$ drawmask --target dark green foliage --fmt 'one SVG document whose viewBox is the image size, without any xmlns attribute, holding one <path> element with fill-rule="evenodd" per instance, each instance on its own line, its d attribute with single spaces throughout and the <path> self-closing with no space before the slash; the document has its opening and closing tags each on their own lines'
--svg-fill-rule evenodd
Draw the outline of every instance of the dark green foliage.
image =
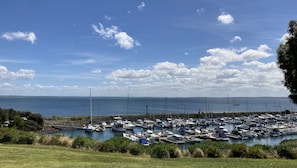
<svg viewBox="0 0 297 168">
<path fill-rule="evenodd" d="M 151 150 L 150 154 L 152 157 L 159 158 L 169 158 L 170 156 L 169 152 L 167 151 L 165 145 L 163 144 L 157 144 L 153 146 L 152 145 L 150 152 Z"/>
<path fill-rule="evenodd" d="M 288 29 L 289 37 L 288 37 L 286 42 L 280 44 L 277 50 L 278 59 L 277 63 L 280 69 L 283 71 L 284 75 L 284 82 L 283 80 L 284 85 L 288 88 L 291 94 L 289 96 L 294 103 L 297 103 L 297 22 L 292 20 L 289 22 Z"/>
<path fill-rule="evenodd" d="M 26 132 L 18 130 L 5 128 L 1 128 L 0 131 L 1 132 L 0 137 L 0 143 L 17 144 L 33 144 L 34 140 L 36 135 L 32 133 L 28 132 Z"/>
<path fill-rule="evenodd" d="M 197 148 L 201 148 L 199 149 L 203 150 L 204 154 L 209 157 L 220 157 L 222 154 L 224 152 L 230 148 L 230 144 L 226 142 L 214 141 L 207 140 L 201 143 L 198 143 L 189 147 L 188 148 L 191 154 L 193 154 L 193 151 Z"/>
<path fill-rule="evenodd" d="M 178 146 L 173 144 L 169 144 L 157 143 L 158 144 L 154 144 L 149 147 L 150 149 L 148 150 L 150 150 L 149 154 L 153 157 L 158 158 L 171 158 L 175 157 L 174 150 L 175 152 L 175 150 Z"/>
<path fill-rule="evenodd" d="M 1 127 L 2 125 L 5 121 L 9 121 L 10 122 L 9 127 L 12 127 L 20 130 L 27 131 L 37 131 L 42 129 L 44 122 L 44 120 L 40 114 L 33 114 L 30 112 L 19 112 L 12 109 L 1 109 L 0 107 L 0 123 Z"/>
<path fill-rule="evenodd" d="M 128 152 L 129 146 L 129 144 L 132 142 L 128 139 L 123 137 L 118 137 L 120 138 L 113 138 L 103 142 L 97 147 L 99 151 L 106 152 L 119 152 L 124 153 Z"/>
<path fill-rule="evenodd" d="M 272 147 L 267 145 L 263 145 L 258 144 L 254 145 L 248 148 L 248 155 L 245 157 L 252 158 L 268 158 L 273 157 L 274 151 Z"/>
<path fill-rule="evenodd" d="M 77 136 L 74 140 L 72 144 L 72 148 L 80 148 L 93 149 L 96 145 L 99 142 L 94 140 L 93 139 L 81 136 Z M 57 134 L 57 139 L 58 141 L 59 137 Z"/>
<path fill-rule="evenodd" d="M 275 146 L 275 148 L 277 152 L 278 155 L 283 158 L 292 159 L 297 159 L 297 139 L 293 140 L 286 140 L 282 141 L 279 145 Z"/>
<path fill-rule="evenodd" d="M 143 146 L 137 143 L 132 143 L 131 145 L 130 143 L 129 149 L 129 153 L 133 155 L 139 155 L 145 153 L 146 147 Z"/>
<path fill-rule="evenodd" d="M 231 156 L 234 157 L 246 157 L 248 154 L 248 148 L 246 144 L 232 144 L 230 145 L 231 151 Z"/>
<path fill-rule="evenodd" d="M 217 147 L 213 146 L 210 146 L 205 150 L 205 154 L 209 157 L 220 157 L 221 155 L 220 149 Z"/>
</svg>

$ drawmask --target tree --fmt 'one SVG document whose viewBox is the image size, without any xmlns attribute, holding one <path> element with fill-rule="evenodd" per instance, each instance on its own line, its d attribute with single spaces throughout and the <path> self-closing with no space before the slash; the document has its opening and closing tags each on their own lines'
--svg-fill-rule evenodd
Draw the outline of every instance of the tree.
<svg viewBox="0 0 297 168">
<path fill-rule="evenodd" d="M 281 43 L 278 48 L 277 51 L 278 59 L 277 64 L 284 74 L 284 79 L 283 83 L 285 87 L 287 87 L 290 92 L 289 98 L 293 101 L 293 103 L 297 104 L 297 21 L 290 20 L 288 30 L 288 35 L 285 43 Z"/>
</svg>

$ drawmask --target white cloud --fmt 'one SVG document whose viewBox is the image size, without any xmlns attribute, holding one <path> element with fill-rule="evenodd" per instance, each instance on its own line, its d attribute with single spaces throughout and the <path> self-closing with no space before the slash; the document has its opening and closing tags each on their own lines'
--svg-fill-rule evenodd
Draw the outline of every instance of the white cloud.
<svg viewBox="0 0 297 168">
<path fill-rule="evenodd" d="M 200 64 L 196 67 L 191 68 L 182 63 L 164 62 L 160 62 L 146 69 L 121 69 L 113 71 L 108 77 L 111 83 L 120 90 L 129 87 L 131 92 L 134 88 L 135 94 L 145 94 L 148 96 L 159 96 L 164 94 L 176 96 L 182 95 L 193 96 L 240 96 L 244 91 L 246 96 L 257 96 L 278 95 L 283 96 L 286 94 L 286 90 L 281 83 L 283 76 L 281 72 L 278 68 L 275 62 L 262 62 L 261 59 L 271 56 L 270 49 L 267 45 L 261 45 L 256 49 L 246 49 L 248 48 L 236 49 L 216 48 L 208 50 L 209 55 L 205 56 L 200 59 Z M 234 66 L 226 66 L 231 64 Z M 154 92 L 144 91 L 149 90 Z M 279 93 L 285 93 L 280 95 Z"/>
<path fill-rule="evenodd" d="M 8 70 L 5 66 L 0 65 L 0 79 L 5 80 L 9 80 L 26 79 L 33 79 L 35 75 L 35 71 L 30 69 L 21 69 L 15 72 L 12 72 Z"/>
<path fill-rule="evenodd" d="M 116 44 L 120 46 L 120 47 L 129 50 L 127 49 L 131 49 L 135 46 L 140 46 L 141 44 L 137 41 L 135 40 L 125 32 L 119 31 L 118 27 L 114 26 L 112 26 L 109 28 L 104 28 L 102 24 L 100 22 L 99 24 L 99 28 L 95 25 L 91 25 L 95 32 L 99 34 L 102 38 L 107 39 L 113 39 L 117 41 L 117 43 Z"/>
<path fill-rule="evenodd" d="M 218 16 L 217 19 L 220 23 L 228 25 L 229 24 L 233 23 L 234 21 L 234 19 L 232 15 L 225 12 L 222 12 L 221 15 Z"/>
<path fill-rule="evenodd" d="M 227 63 L 234 62 L 242 61 L 257 60 L 259 59 L 268 57 L 272 55 L 273 54 L 266 51 L 271 50 L 267 45 L 260 45 L 257 50 L 249 49 L 244 48 L 244 49 L 237 50 L 233 49 L 217 48 L 207 50 L 207 52 L 211 55 L 203 57 L 200 59 L 201 63 L 200 65 L 205 67 L 209 69 L 217 68 L 221 68 L 227 65 Z"/>
<path fill-rule="evenodd" d="M 85 59 L 80 59 L 67 61 L 68 64 L 75 65 L 81 65 L 92 64 L 96 63 L 96 59 L 92 58 L 89 58 Z"/>
<path fill-rule="evenodd" d="M 145 3 L 144 2 L 140 2 L 142 3 L 137 7 L 139 11 L 143 11 L 144 7 L 145 7 Z"/>
<path fill-rule="evenodd" d="M 92 73 L 99 74 L 102 72 L 100 69 L 94 69 L 93 68 Z"/>
<path fill-rule="evenodd" d="M 195 11 L 199 14 L 201 14 L 205 12 L 205 9 L 204 8 L 200 8 Z"/>
<path fill-rule="evenodd" d="M 290 36 L 289 33 L 285 33 L 279 40 L 279 42 L 284 44 L 285 43 L 286 43 L 288 37 Z"/>
<path fill-rule="evenodd" d="M 116 70 L 111 73 L 107 78 L 109 79 L 116 80 L 128 79 L 131 80 L 143 80 L 149 78 L 151 75 L 150 70 L 138 70 L 126 69 L 122 69 L 120 70 Z"/>
<path fill-rule="evenodd" d="M 111 17 L 107 15 L 104 15 L 104 19 L 108 21 L 112 20 L 111 19 Z"/>
<path fill-rule="evenodd" d="M 7 32 L 3 34 L 2 35 L 1 37 L 5 39 L 10 41 L 17 40 L 23 40 L 31 42 L 33 44 L 36 40 L 37 39 L 34 32 L 23 32 L 17 31 L 19 32 Z"/>
<path fill-rule="evenodd" d="M 238 41 L 242 41 L 241 37 L 239 36 L 234 36 L 233 39 L 230 40 L 231 43 L 238 42 Z"/>
</svg>

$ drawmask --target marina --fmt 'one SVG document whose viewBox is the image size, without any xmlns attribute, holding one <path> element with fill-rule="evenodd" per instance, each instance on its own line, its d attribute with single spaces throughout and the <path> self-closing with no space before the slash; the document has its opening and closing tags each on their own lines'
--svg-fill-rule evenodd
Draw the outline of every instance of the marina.
<svg viewBox="0 0 297 168">
<path fill-rule="evenodd" d="M 271 145 L 275 145 L 286 139 L 296 138 L 296 105 L 291 102 L 288 98 L 280 97 L 180 97 L 173 98 L 149 97 L 93 97 L 68 97 L 0 96 L 0 108 L 11 108 L 21 111 L 28 111 L 41 114 L 46 119 L 45 129 L 41 132 L 47 134 L 58 133 L 67 135 L 73 137 L 80 135 L 92 138 L 97 140 L 104 141 L 114 137 L 123 137 L 123 133 L 127 133 L 129 137 L 145 138 L 150 143 L 160 142 L 169 143 L 175 143 L 183 145 L 196 143 L 206 139 L 236 143 L 245 143 L 249 145 L 260 144 Z M 172 135 L 180 135 L 180 137 L 174 136 Z M 147 136 L 151 136 L 149 140 Z"/>
<path fill-rule="evenodd" d="M 135 121 L 128 121 L 134 125 L 135 125 L 132 129 L 119 131 L 113 129 L 113 121 L 101 122 L 101 127 L 104 122 L 105 128 L 104 131 L 94 132 L 89 133 L 84 131 L 84 128 L 71 128 L 58 131 L 59 134 L 75 137 L 79 135 L 89 137 L 100 141 L 104 141 L 114 137 L 124 137 L 136 142 L 140 142 L 140 140 L 145 138 L 148 143 L 172 143 L 182 145 L 188 145 L 202 142 L 206 140 L 221 141 L 232 143 L 244 143 L 251 146 L 256 144 L 260 144 L 273 146 L 278 144 L 284 140 L 297 138 L 297 113 L 284 113 L 280 114 L 276 113 L 268 114 L 270 113 L 264 113 L 260 115 L 256 114 L 238 117 L 199 118 L 171 118 L 151 120 L 152 119 L 139 119 Z M 116 122 L 120 122 L 125 123 L 118 117 L 116 117 Z"/>
</svg>

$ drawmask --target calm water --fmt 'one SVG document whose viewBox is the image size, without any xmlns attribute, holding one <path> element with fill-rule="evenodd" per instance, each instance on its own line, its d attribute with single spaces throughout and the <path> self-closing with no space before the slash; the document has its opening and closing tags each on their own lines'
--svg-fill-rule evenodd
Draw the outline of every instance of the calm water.
<svg viewBox="0 0 297 168">
<path fill-rule="evenodd" d="M 96 140 L 103 141 L 110 139 L 114 137 L 122 137 L 122 133 L 117 132 L 113 132 L 110 128 L 105 128 L 107 129 L 103 132 L 94 132 L 90 133 L 83 131 L 85 130 L 70 129 L 66 130 L 62 130 L 62 131 L 58 133 L 61 134 L 72 137 L 82 136 L 91 138 Z M 297 135 L 286 135 L 288 136 L 270 137 L 262 138 L 258 138 L 243 140 L 237 140 L 231 139 L 230 138 L 229 143 L 244 143 L 250 146 L 257 144 L 268 145 L 273 146 L 278 145 L 281 141 L 291 139 L 296 139 L 297 137 Z M 134 133 L 141 132 L 145 131 L 141 128 L 136 128 L 138 127 L 134 128 Z M 188 144 L 184 144 L 180 146 L 182 147 L 186 147 L 187 145 Z"/>
<path fill-rule="evenodd" d="M 144 114 L 185 113 L 208 112 L 277 112 L 287 110 L 296 111 L 296 105 L 292 104 L 288 98 L 278 97 L 252 97 L 230 98 L 226 97 L 222 98 L 196 97 L 198 98 L 150 98 L 146 97 L 142 98 L 110 97 L 93 97 L 92 102 L 93 116 L 108 116 L 136 114 Z M 35 113 L 40 113 L 44 117 L 60 116 L 64 117 L 75 116 L 84 116 L 89 115 L 90 107 L 90 97 L 30 97 L 0 96 L 0 108 L 12 108 L 21 111 L 29 111 Z M 108 129 L 103 132 L 94 132 L 90 134 L 86 133 L 82 130 L 64 130 L 59 133 L 74 137 L 80 135 L 103 141 L 113 137 L 122 136 L 121 133 L 115 133 Z M 230 143 L 245 143 L 248 145 L 260 144 L 273 145 L 279 144 L 283 140 L 288 139 L 297 138 L 297 134 L 292 136 L 276 137 L 271 137 L 259 139 L 243 140 L 230 140 Z M 135 132 L 144 131 L 139 128 L 136 128 Z"/>
<path fill-rule="evenodd" d="M 296 110 L 296 105 L 292 104 L 288 98 L 278 97 L 252 97 L 230 98 L 226 97 L 222 98 L 210 98 L 206 97 L 188 98 L 150 98 L 146 97 L 142 98 L 129 97 L 93 97 L 92 102 L 93 116 L 109 116 L 118 115 L 141 114 L 149 113 L 150 114 L 179 113 L 213 112 L 275 112 L 287 110 L 294 111 Z M 64 117 L 73 116 L 84 116 L 89 115 L 90 107 L 90 97 L 32 97 L 0 96 L 0 108 L 12 108 L 21 111 L 28 111 L 41 114 L 45 117 L 60 116 Z"/>
</svg>

